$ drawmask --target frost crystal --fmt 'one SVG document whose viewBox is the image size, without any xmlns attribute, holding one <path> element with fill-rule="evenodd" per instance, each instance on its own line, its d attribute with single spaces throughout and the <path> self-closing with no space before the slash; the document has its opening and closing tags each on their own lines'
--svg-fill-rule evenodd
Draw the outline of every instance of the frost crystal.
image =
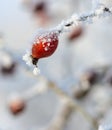
<svg viewBox="0 0 112 130">
<path fill-rule="evenodd" d="M 105 8 L 102 6 L 96 10 L 96 15 L 100 17 L 101 15 L 102 17 L 104 13 L 103 9 Z"/>
<path fill-rule="evenodd" d="M 36 75 L 40 74 L 40 71 L 36 66 L 33 71 L 33 74 Z"/>
<path fill-rule="evenodd" d="M 50 43 L 46 44 L 49 46 L 50 46 Z"/>
<path fill-rule="evenodd" d="M 23 57 L 24 62 L 25 61 L 27 65 L 31 66 L 32 64 L 32 60 L 29 52 L 27 51 L 25 55 Z"/>
<path fill-rule="evenodd" d="M 49 37 L 48 42 L 51 42 L 51 39 Z"/>
<path fill-rule="evenodd" d="M 78 26 L 79 24 L 79 16 L 76 14 L 75 14 L 71 16 L 71 20 L 74 21 L 74 25 Z"/>
<path fill-rule="evenodd" d="M 48 51 L 49 48 L 47 47 L 45 47 L 45 51 Z"/>
</svg>

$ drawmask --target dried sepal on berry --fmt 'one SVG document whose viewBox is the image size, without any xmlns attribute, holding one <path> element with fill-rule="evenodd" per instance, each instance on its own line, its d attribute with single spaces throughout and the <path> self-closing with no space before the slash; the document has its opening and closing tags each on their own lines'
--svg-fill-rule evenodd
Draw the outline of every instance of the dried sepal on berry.
<svg viewBox="0 0 112 130">
<path fill-rule="evenodd" d="M 55 51 L 58 45 L 58 43 L 59 39 L 58 41 L 59 32 L 57 31 L 49 31 L 45 32 L 41 31 L 38 35 L 36 35 L 32 43 L 31 49 L 29 53 L 28 51 L 27 54 L 26 53 L 24 57 L 23 55 L 23 60 L 25 60 L 28 65 L 29 65 L 33 64 L 36 68 L 34 68 L 34 74 L 38 74 L 36 73 L 40 71 L 37 69 L 37 63 L 39 59 L 48 57 L 52 55 Z"/>
</svg>

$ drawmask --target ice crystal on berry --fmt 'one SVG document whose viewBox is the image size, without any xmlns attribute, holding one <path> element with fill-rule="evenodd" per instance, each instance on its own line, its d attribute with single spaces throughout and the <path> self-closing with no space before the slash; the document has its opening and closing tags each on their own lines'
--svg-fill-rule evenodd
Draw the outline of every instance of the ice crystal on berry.
<svg viewBox="0 0 112 130">
<path fill-rule="evenodd" d="M 36 66 L 33 71 L 33 74 L 36 75 L 40 74 L 40 68 L 39 70 Z"/>
<path fill-rule="evenodd" d="M 23 57 L 24 62 L 25 61 L 27 65 L 31 66 L 32 64 L 32 60 L 30 54 L 31 53 L 27 51 L 25 55 Z"/>
</svg>

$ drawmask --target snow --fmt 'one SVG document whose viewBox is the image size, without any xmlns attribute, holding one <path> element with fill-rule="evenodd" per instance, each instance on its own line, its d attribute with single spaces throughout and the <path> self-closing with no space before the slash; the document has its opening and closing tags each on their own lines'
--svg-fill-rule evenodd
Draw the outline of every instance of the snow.
<svg viewBox="0 0 112 130">
<path fill-rule="evenodd" d="M 29 51 L 28 50 L 24 56 L 23 57 L 24 62 L 25 61 L 27 65 L 31 66 L 32 64 L 32 59 L 30 55 L 31 55 Z"/>
<path fill-rule="evenodd" d="M 36 67 L 35 67 L 33 71 L 34 76 L 35 75 L 39 75 L 40 73 L 40 69 Z"/>
</svg>

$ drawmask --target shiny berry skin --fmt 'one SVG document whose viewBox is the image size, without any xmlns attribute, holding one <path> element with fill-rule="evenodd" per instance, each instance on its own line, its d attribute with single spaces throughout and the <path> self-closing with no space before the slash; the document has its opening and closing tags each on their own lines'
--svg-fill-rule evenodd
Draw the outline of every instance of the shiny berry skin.
<svg viewBox="0 0 112 130">
<path fill-rule="evenodd" d="M 58 45 L 58 34 L 55 32 L 48 32 L 44 34 L 42 34 L 36 37 L 32 46 L 32 54 L 31 55 L 34 60 L 34 61 L 39 59 L 42 58 L 48 57 L 52 55 L 55 51 Z"/>
</svg>

